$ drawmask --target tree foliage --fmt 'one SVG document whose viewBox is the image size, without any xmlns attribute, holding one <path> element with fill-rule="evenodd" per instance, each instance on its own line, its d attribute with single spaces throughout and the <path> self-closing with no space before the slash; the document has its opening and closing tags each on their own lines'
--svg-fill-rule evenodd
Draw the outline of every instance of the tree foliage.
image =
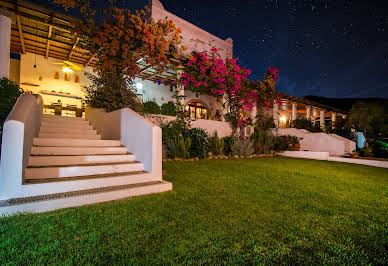
<svg viewBox="0 0 388 266">
<path fill-rule="evenodd" d="M 132 87 L 129 81 L 127 80 L 121 75 L 117 73 L 102 73 L 99 75 L 92 74 L 86 72 L 85 74 L 91 81 L 91 85 L 83 86 L 84 96 L 84 102 L 91 107 L 96 108 L 103 108 L 108 112 L 124 108 L 130 108 L 135 111 L 140 111 L 142 108 L 140 101 L 135 92 L 130 88 Z"/>
<path fill-rule="evenodd" d="M 353 106 L 350 112 L 349 123 L 354 126 L 359 130 L 363 132 L 365 137 L 372 138 L 384 136 L 388 131 L 388 107 L 381 105 L 372 103 L 358 102 L 353 105 Z"/>
<path fill-rule="evenodd" d="M 95 16 L 97 10 L 93 8 L 88 0 L 52 0 L 56 3 L 68 9 L 78 9 L 82 16 L 82 22 L 74 26 L 74 33 L 81 38 L 82 43 L 86 43 L 86 47 L 97 59 L 95 70 L 100 73 L 114 72 L 122 74 L 127 79 L 132 81 L 140 71 L 140 67 L 136 63 L 143 58 L 150 65 L 159 70 L 163 70 L 171 63 L 170 59 L 178 57 L 180 51 L 186 48 L 181 45 L 181 29 L 177 28 L 171 19 L 161 19 L 157 21 L 150 19 L 149 8 L 147 7 L 142 10 L 132 13 L 128 10 L 111 6 L 98 12 L 104 14 L 104 18 L 102 23 L 97 23 Z"/>
</svg>

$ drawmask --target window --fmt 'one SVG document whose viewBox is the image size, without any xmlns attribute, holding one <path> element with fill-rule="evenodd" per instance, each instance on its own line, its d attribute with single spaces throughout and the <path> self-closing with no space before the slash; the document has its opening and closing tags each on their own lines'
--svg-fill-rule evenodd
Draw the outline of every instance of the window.
<svg viewBox="0 0 388 266">
<path fill-rule="evenodd" d="M 69 81 L 70 79 L 70 77 L 68 73 L 65 73 L 65 78 L 64 76 L 65 81 Z"/>
<path fill-rule="evenodd" d="M 75 75 L 75 83 L 79 83 L 81 81 L 79 79 L 79 75 Z"/>
<path fill-rule="evenodd" d="M 208 119 L 208 109 L 202 104 L 200 102 L 192 101 L 185 106 L 185 115 L 190 117 L 191 118 L 204 119 Z"/>
<path fill-rule="evenodd" d="M 54 72 L 54 79 L 60 80 L 59 79 L 59 72 Z"/>
</svg>

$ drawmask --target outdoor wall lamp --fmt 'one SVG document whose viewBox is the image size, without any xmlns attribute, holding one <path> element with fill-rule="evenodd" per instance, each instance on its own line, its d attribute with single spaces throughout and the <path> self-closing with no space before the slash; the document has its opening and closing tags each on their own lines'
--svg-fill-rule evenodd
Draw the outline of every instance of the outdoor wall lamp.
<svg viewBox="0 0 388 266">
<path fill-rule="evenodd" d="M 139 91 L 140 90 L 143 88 L 143 84 L 139 82 L 136 83 L 136 87 Z"/>
</svg>

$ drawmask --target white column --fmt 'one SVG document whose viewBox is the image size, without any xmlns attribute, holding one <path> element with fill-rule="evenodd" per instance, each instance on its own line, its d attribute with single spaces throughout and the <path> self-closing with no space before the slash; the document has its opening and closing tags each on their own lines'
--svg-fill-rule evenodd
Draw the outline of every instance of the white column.
<svg viewBox="0 0 388 266">
<path fill-rule="evenodd" d="M 186 95 L 184 93 L 185 89 L 183 85 L 179 84 L 178 86 L 177 84 L 178 96 L 182 96 Z M 179 101 L 182 106 L 183 109 L 184 109 L 185 98 L 184 97 L 180 97 Z M 183 72 L 182 70 L 178 70 L 177 73 L 177 77 L 178 81 L 180 79 Z M 185 112 L 184 111 L 184 110 L 181 111 Z"/>
<path fill-rule="evenodd" d="M 222 121 L 226 121 L 225 118 L 225 116 L 228 112 L 227 103 L 226 105 L 227 100 L 225 94 L 222 99 Z"/>
<path fill-rule="evenodd" d="M 325 112 L 326 111 L 322 110 L 320 112 L 320 126 L 323 130 L 325 127 Z"/>
<path fill-rule="evenodd" d="M 306 109 L 306 119 L 310 120 L 311 118 L 311 113 L 312 109 L 311 111 L 311 106 L 307 106 Z"/>
<path fill-rule="evenodd" d="M 331 120 L 332 122 L 332 128 L 336 127 L 335 126 L 336 118 L 336 113 L 334 112 L 332 112 Z"/>
<path fill-rule="evenodd" d="M 11 30 L 11 19 L 13 15 L 13 13 L 9 11 L 4 9 L 0 9 L 0 78 L 6 77 L 7 79 L 9 76 L 9 70 L 10 52 Z"/>
<path fill-rule="evenodd" d="M 274 99 L 273 108 L 273 118 L 276 128 L 280 127 L 279 126 L 279 106 L 277 101 L 275 100 Z"/>
<path fill-rule="evenodd" d="M 292 103 L 292 121 L 293 121 L 297 119 L 297 103 Z"/>
<path fill-rule="evenodd" d="M 252 121 L 253 126 L 255 124 L 256 120 L 257 112 L 257 106 L 256 103 L 253 107 L 251 114 Z M 254 131 L 254 126 L 253 127 L 252 125 L 250 132 L 251 135 Z"/>
</svg>

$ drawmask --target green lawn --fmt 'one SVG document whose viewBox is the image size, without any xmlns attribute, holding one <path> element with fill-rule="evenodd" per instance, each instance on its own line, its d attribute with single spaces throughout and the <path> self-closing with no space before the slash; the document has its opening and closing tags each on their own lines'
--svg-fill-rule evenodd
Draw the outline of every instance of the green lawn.
<svg viewBox="0 0 388 266">
<path fill-rule="evenodd" d="M 218 160 L 194 162 L 164 162 L 166 173 L 164 179 L 173 182 L 174 188 L 172 192 L 134 198 L 121 201 L 32 215 L 22 215 L 0 219 L 0 261 L 18 264 L 35 263 L 97 263 L 116 264 L 219 263 L 237 264 L 282 263 L 287 264 L 304 263 L 388 264 L 388 170 L 349 164 L 275 157 L 239 160 Z"/>
</svg>

